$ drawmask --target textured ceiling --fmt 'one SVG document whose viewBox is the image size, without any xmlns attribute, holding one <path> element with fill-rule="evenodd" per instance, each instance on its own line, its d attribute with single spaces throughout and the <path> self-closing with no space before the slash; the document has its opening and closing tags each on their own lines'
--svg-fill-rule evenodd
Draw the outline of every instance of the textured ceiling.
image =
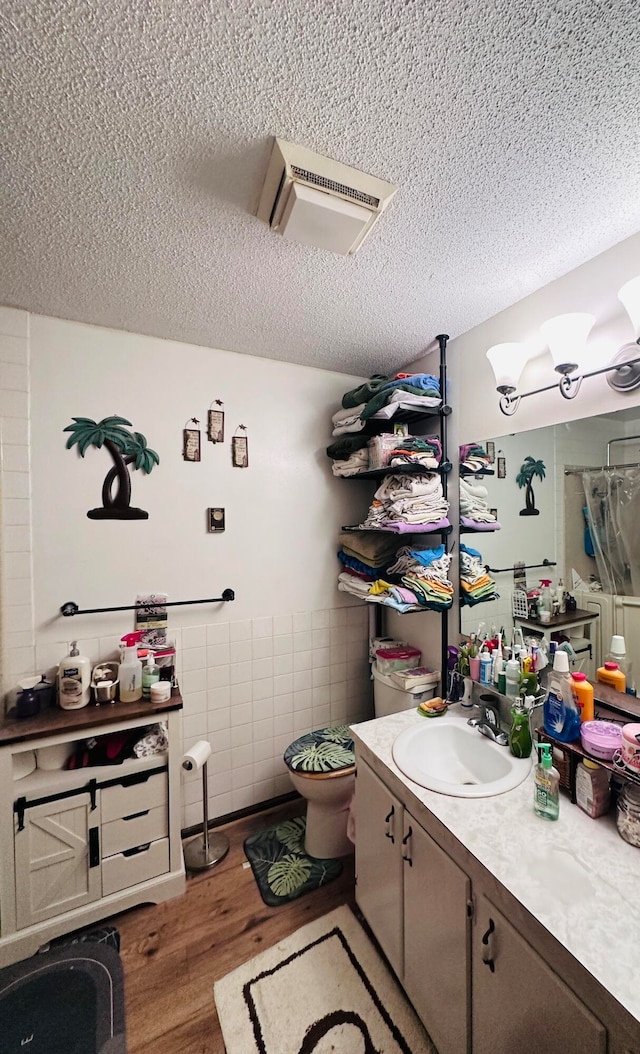
<svg viewBox="0 0 640 1054">
<path fill-rule="evenodd" d="M 418 357 L 443 328 L 455 336 L 640 229 L 640 36 L 637 0 L 162 0 L 4 0 L 0 14 L 5 110 L 2 183 L 4 231 L 0 302 L 48 314 L 356 374 L 398 367 Z M 274 134 L 399 184 L 400 190 L 357 256 L 344 258 L 285 241 L 254 217 Z"/>
</svg>

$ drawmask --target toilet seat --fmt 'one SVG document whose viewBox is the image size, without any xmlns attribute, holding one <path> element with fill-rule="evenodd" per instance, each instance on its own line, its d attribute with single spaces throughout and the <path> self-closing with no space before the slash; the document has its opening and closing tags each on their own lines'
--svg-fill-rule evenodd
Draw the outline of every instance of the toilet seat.
<svg viewBox="0 0 640 1054">
<path fill-rule="evenodd" d="M 347 725 L 327 727 L 304 734 L 287 747 L 284 753 L 284 760 L 289 770 L 300 777 L 312 779 L 328 779 L 351 774 L 355 769 L 354 743 Z"/>
</svg>

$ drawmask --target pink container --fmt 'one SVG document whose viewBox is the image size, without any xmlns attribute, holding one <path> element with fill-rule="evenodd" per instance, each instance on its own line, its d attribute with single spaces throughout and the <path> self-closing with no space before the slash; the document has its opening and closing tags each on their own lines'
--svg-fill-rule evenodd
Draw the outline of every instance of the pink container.
<svg viewBox="0 0 640 1054">
<path fill-rule="evenodd" d="M 636 772 L 640 772 L 640 723 L 632 723 L 623 726 L 622 731 L 621 754 L 621 759 L 628 768 Z"/>
<path fill-rule="evenodd" d="M 616 750 L 620 749 L 622 744 L 622 728 L 613 722 L 597 720 L 583 722 L 580 729 L 580 734 L 582 746 L 586 753 L 602 760 L 612 760 Z"/>
</svg>

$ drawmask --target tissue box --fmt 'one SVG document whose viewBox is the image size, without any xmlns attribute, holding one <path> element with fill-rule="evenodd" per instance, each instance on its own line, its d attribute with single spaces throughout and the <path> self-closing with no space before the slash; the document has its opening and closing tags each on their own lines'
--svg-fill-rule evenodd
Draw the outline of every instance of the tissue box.
<svg viewBox="0 0 640 1054">
<path fill-rule="evenodd" d="M 392 681 L 404 690 L 410 690 L 435 686 L 440 682 L 440 675 L 439 671 L 433 671 L 425 667 L 416 667 L 398 671 L 398 670 L 391 672 L 389 676 Z"/>
</svg>

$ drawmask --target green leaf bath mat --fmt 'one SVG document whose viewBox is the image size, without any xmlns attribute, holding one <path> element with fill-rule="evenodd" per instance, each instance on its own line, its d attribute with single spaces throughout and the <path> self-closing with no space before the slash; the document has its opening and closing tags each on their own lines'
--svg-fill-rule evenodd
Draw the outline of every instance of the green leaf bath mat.
<svg viewBox="0 0 640 1054">
<path fill-rule="evenodd" d="M 340 859 L 320 859 L 308 857 L 304 849 L 304 842 L 306 823 L 305 817 L 297 817 L 283 822 L 247 838 L 244 843 L 244 851 L 249 861 L 262 898 L 268 906 L 280 906 L 333 880 L 341 874 L 343 865 Z"/>
</svg>

